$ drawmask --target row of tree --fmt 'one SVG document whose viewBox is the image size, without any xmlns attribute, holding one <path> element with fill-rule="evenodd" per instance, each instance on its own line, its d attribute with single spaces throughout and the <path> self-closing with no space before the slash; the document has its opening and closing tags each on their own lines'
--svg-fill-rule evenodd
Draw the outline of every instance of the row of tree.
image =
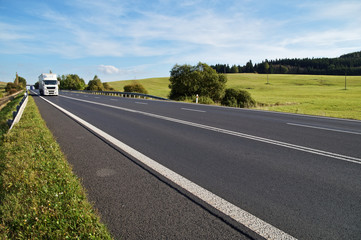
<svg viewBox="0 0 361 240">
<path fill-rule="evenodd" d="M 254 73 L 287 74 L 300 74 L 323 75 L 361 75 L 361 51 L 343 55 L 337 58 L 309 58 L 297 59 L 299 58 L 287 59 L 265 60 L 260 63 L 253 64 L 251 60 L 243 66 L 238 65 L 220 64 L 212 65 L 210 66 L 219 73 Z"/>
<path fill-rule="evenodd" d="M 100 79 L 99 79 L 97 75 L 95 75 L 93 79 L 88 82 L 88 84 L 86 84 L 83 78 L 81 78 L 76 74 L 69 74 L 67 75 L 62 75 L 58 77 L 59 84 L 59 88 L 65 90 L 83 90 L 104 91 L 110 91 L 115 90 L 107 83 L 102 83 Z M 35 83 L 35 88 L 38 88 L 39 82 Z"/>
<path fill-rule="evenodd" d="M 80 90 L 103 91 L 114 91 L 115 89 L 110 86 L 107 82 L 102 83 L 98 76 L 96 74 L 93 79 L 88 82 L 88 84 L 86 84 L 83 78 L 81 78 L 76 74 L 67 74 L 69 75 L 64 75 L 58 76 L 59 86 L 60 89 L 65 90 Z M 147 91 L 140 83 L 135 82 L 128 85 L 124 86 L 124 91 L 127 92 L 136 92 L 145 94 L 149 93 Z M 39 83 L 38 82 L 35 84 L 35 88 L 38 88 Z"/>
</svg>

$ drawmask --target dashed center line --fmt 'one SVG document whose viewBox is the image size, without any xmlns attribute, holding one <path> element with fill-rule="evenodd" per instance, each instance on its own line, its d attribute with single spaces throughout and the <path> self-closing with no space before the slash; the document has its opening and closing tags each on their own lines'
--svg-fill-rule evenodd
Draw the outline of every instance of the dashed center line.
<svg viewBox="0 0 361 240">
<path fill-rule="evenodd" d="M 191 111 L 205 113 L 206 111 L 194 109 L 185 108 L 181 108 L 182 110 Z"/>
<path fill-rule="evenodd" d="M 139 104 L 148 105 L 148 103 L 140 102 L 136 102 L 134 103 Z"/>
<path fill-rule="evenodd" d="M 329 128 L 314 126 L 309 125 L 305 125 L 293 123 L 286 123 L 289 125 L 301 127 L 317 129 L 329 131 L 331 131 L 345 133 L 352 134 L 361 135 L 361 132 L 357 132 L 342 130 Z"/>
</svg>

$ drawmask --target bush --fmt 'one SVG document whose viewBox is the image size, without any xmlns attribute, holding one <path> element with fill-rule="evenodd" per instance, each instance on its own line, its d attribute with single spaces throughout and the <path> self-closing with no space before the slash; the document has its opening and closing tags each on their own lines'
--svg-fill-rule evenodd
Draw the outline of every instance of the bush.
<svg viewBox="0 0 361 240">
<path fill-rule="evenodd" d="M 15 84 L 15 83 L 10 82 L 8 83 L 7 84 L 5 88 L 5 91 L 11 94 L 15 92 L 13 90 L 15 90 L 16 93 L 17 90 L 21 90 L 22 89 L 21 86 Z M 11 93 L 10 93 L 11 91 L 13 92 Z"/>
<path fill-rule="evenodd" d="M 222 99 L 221 104 L 225 106 L 236 107 L 245 108 L 243 107 L 250 108 L 248 107 L 253 107 L 256 105 L 256 101 L 251 97 L 250 93 L 245 90 L 227 89 L 226 89 L 224 98 Z"/>
<path fill-rule="evenodd" d="M 198 103 L 202 104 L 206 104 L 210 105 L 215 104 L 214 102 L 210 97 L 206 96 L 200 96 L 198 100 Z"/>
<path fill-rule="evenodd" d="M 107 82 L 104 82 L 103 85 L 104 90 L 109 91 L 114 91 L 115 89 L 111 87 L 110 86 Z"/>
<path fill-rule="evenodd" d="M 148 91 L 146 90 L 142 84 L 135 82 L 134 83 L 127 85 L 124 86 L 124 92 L 130 92 L 137 93 L 148 94 Z"/>
<path fill-rule="evenodd" d="M 14 93 L 18 92 L 18 90 L 13 88 L 11 90 L 10 88 L 9 95 L 15 94 Z"/>
</svg>

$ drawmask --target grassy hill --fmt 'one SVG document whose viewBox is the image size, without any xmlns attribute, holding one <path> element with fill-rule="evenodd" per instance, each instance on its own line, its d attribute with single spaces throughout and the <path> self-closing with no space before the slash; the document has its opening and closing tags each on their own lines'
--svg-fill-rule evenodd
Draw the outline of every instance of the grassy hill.
<svg viewBox="0 0 361 240">
<path fill-rule="evenodd" d="M 145 88 L 151 96 L 152 95 L 167 98 L 170 91 L 168 87 L 169 83 L 169 77 L 163 77 L 161 78 L 151 78 L 136 80 L 117 81 L 115 82 L 108 82 L 110 86 L 117 90 L 118 91 L 124 91 L 123 87 L 126 85 L 130 84 L 135 81 L 141 83 Z"/>
<path fill-rule="evenodd" d="M 2 82 L 0 80 L 0 98 L 4 96 L 5 94 L 5 88 L 7 84 L 8 83 Z"/>
<path fill-rule="evenodd" d="M 269 74 L 269 84 L 267 84 L 267 75 L 263 74 L 228 74 L 227 88 L 245 89 L 249 91 L 258 104 L 257 108 L 267 110 L 315 115 L 356 119 L 361 120 L 361 76 L 347 76 L 347 90 L 344 90 L 345 76 L 311 75 Z M 170 89 L 168 88 L 169 80 L 168 76 L 163 78 L 153 78 L 137 80 L 148 90 L 149 94 L 164 97 L 168 96 Z M 110 85 L 119 91 L 123 91 L 123 86 L 130 83 L 135 80 L 125 81 L 109 82 Z"/>
</svg>

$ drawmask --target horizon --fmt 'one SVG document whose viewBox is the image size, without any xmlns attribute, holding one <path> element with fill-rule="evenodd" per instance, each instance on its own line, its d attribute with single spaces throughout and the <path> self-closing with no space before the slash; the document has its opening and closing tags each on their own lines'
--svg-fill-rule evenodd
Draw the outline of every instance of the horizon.
<svg viewBox="0 0 361 240">
<path fill-rule="evenodd" d="M 176 64 L 195 64 L 202 62 L 212 65 L 218 64 L 245 65 L 250 59 L 255 64 L 267 59 L 271 60 L 287 58 L 333 58 L 350 53 L 360 51 L 361 33 L 361 1 L 314 1 L 308 0 L 297 3 L 278 1 L 271 2 L 264 0 L 255 2 L 250 0 L 209 1 L 193 0 L 179 2 L 162 0 L 156 1 L 124 1 L 108 0 L 100 2 L 93 0 L 72 0 L 43 2 L 18 0 L 10 1 L 0 0 L 0 81 L 7 82 L 14 81 L 16 72 L 27 80 L 28 84 L 34 84 L 41 73 L 51 71 L 57 75 L 76 74 L 87 82 L 96 75 L 104 82 L 164 77 L 169 77 L 170 70 Z"/>
</svg>

